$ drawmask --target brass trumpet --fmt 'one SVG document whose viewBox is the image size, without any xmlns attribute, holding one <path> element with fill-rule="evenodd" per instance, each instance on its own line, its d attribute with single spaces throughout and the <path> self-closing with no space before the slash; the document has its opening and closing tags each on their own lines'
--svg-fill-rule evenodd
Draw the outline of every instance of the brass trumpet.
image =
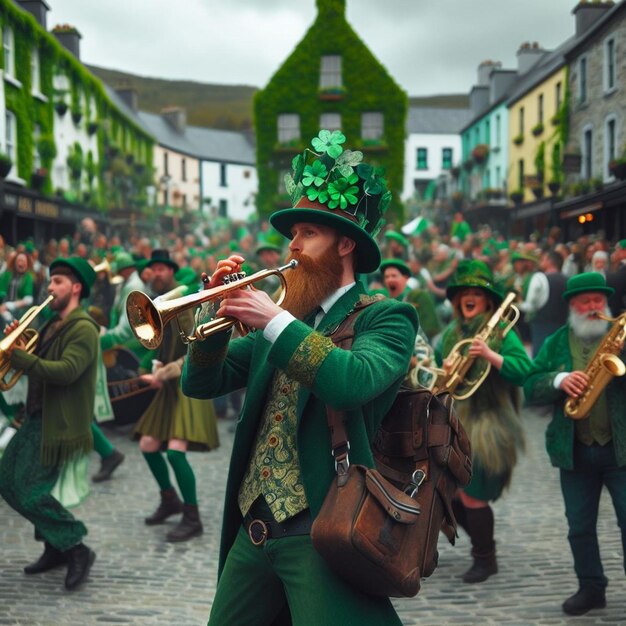
<svg viewBox="0 0 626 626">
<path fill-rule="evenodd" d="M 18 326 L 0 341 L 0 391 L 6 391 L 12 388 L 23 374 L 23 370 L 16 370 L 11 367 L 10 360 L 10 353 L 15 343 L 23 336 L 26 341 L 26 343 L 23 349 L 31 354 L 36 346 L 39 335 L 37 331 L 28 327 L 39 313 L 54 299 L 55 295 L 49 295 L 40 305 L 32 307 L 20 318 Z"/>
<path fill-rule="evenodd" d="M 120 276 L 113 276 L 113 272 L 108 260 L 104 259 L 102 262 L 92 267 L 96 273 L 105 271 L 107 275 L 110 283 L 114 285 L 120 284 L 124 279 Z"/>
<path fill-rule="evenodd" d="M 282 272 L 297 267 L 297 261 L 293 260 L 280 268 L 263 270 L 249 276 L 245 276 L 211 289 L 204 290 L 175 299 L 159 299 L 152 300 L 142 291 L 133 291 L 129 294 L 126 304 L 126 310 L 130 326 L 135 336 L 142 345 L 148 349 L 155 349 L 161 344 L 165 326 L 184 311 L 213 300 L 219 300 L 227 293 L 253 284 L 275 274 L 280 279 L 283 289 L 277 304 L 281 304 L 286 294 L 286 282 Z M 211 335 L 231 328 L 240 323 L 235 318 L 221 317 L 198 326 L 191 335 L 187 334 L 178 323 L 178 330 L 181 340 L 187 344 L 197 340 L 203 340 Z"/>
</svg>

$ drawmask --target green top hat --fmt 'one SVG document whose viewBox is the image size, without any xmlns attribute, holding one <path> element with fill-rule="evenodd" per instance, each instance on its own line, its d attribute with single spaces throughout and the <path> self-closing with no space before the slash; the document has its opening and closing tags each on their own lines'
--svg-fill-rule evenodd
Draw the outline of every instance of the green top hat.
<svg viewBox="0 0 626 626">
<path fill-rule="evenodd" d="M 96 279 L 96 273 L 91 265 L 86 260 L 81 257 L 74 256 L 66 258 L 58 258 L 53 261 L 50 266 L 50 276 L 54 275 L 56 268 L 67 268 L 72 272 L 82 285 L 81 298 L 86 298 L 90 295 L 90 290 Z"/>
<path fill-rule="evenodd" d="M 492 271 L 487 264 L 479 260 L 462 260 L 459 263 L 450 285 L 448 285 L 446 292 L 448 299 L 452 299 L 457 291 L 461 289 L 475 287 L 484 289 L 495 299 L 498 304 L 503 300 L 503 296 L 494 279 Z"/>
<path fill-rule="evenodd" d="M 395 241 L 402 245 L 403 247 L 408 248 L 409 246 L 409 242 L 402 234 L 395 231 L 387 231 L 384 235 L 385 239 L 390 239 Z"/>
<path fill-rule="evenodd" d="M 174 277 L 177 282 L 184 285 L 188 286 L 199 285 L 200 281 L 195 271 L 190 266 L 186 266 L 179 269 L 176 273 Z"/>
<path fill-rule="evenodd" d="M 408 277 L 411 277 L 412 273 L 409 267 L 403 260 L 397 259 L 386 259 L 381 263 L 380 267 L 380 271 L 384 274 L 385 269 L 389 267 L 396 268 L 402 274 Z"/>
<path fill-rule="evenodd" d="M 563 298 L 567 300 L 578 294 L 586 292 L 601 292 L 608 296 L 614 294 L 614 289 L 608 286 L 603 275 L 597 272 L 588 272 L 571 276 L 566 283 L 566 290 L 563 294 Z"/>
<path fill-rule="evenodd" d="M 131 267 L 136 268 L 136 263 L 132 256 L 128 252 L 121 251 L 116 254 L 114 259 L 115 271 L 117 272 Z"/>
<path fill-rule="evenodd" d="M 168 250 L 164 249 L 156 249 L 152 251 L 150 260 L 145 264 L 145 267 L 150 267 L 155 264 L 160 263 L 164 264 L 172 268 L 174 272 L 178 272 L 179 268 L 178 264 L 171 260 Z"/>
<path fill-rule="evenodd" d="M 339 131 L 322 130 L 311 142 L 314 150 L 306 148 L 303 154 L 297 155 L 292 162 L 292 173 L 285 176 L 286 191 L 290 194 L 293 208 L 278 211 L 271 215 L 270 222 L 284 237 L 291 238 L 291 227 L 297 222 L 307 222 L 329 226 L 355 241 L 357 261 L 355 270 L 360 273 L 374 272 L 380 264 L 380 253 L 375 237 L 384 224 L 383 216 L 391 199 L 382 170 L 363 162 L 363 152 L 344 150 L 342 145 L 347 138 Z"/>
</svg>

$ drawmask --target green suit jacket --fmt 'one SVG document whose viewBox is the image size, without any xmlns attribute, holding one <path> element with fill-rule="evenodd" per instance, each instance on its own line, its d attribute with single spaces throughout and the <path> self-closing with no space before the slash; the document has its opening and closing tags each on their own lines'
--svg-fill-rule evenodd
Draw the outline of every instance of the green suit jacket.
<svg viewBox="0 0 626 626">
<path fill-rule="evenodd" d="M 281 369 L 301 384 L 297 405 L 297 445 L 304 488 L 313 518 L 317 515 L 335 474 L 326 415 L 326 405 L 345 411 L 351 462 L 374 466 L 370 443 L 383 417 L 392 404 L 399 386 L 407 371 L 418 326 L 417 316 L 413 306 L 392 300 L 382 300 L 364 309 L 356 321 L 354 342 L 350 351 L 337 348 L 328 337 L 365 293 L 362 283 L 358 283 L 335 303 L 315 331 L 302 321 L 293 321 L 280 335 L 274 344 L 266 341 L 260 330 L 228 343 L 229 333 L 220 333 L 203 342 L 192 344 L 182 375 L 182 389 L 186 395 L 198 398 L 212 398 L 247 386 L 245 403 L 237 426 L 227 484 L 220 556 L 220 573 L 242 520 L 237 501 L 238 493 L 250 456 L 266 401 L 266 395 L 276 369 Z"/>
<path fill-rule="evenodd" d="M 559 372 L 571 372 L 573 368 L 569 344 L 569 325 L 565 325 L 547 338 L 533 362 L 531 370 L 524 384 L 525 397 L 529 404 L 553 404 L 553 417 L 546 431 L 546 447 L 553 466 L 570 470 L 574 467 L 573 450 L 575 431 L 574 420 L 565 416 L 564 409 L 567 396 L 562 390 L 554 388 L 553 381 Z M 604 391 L 606 395 L 616 458 L 618 466 L 626 466 L 626 406 L 624 402 L 626 395 L 626 384 L 625 377 L 614 378 Z"/>
</svg>

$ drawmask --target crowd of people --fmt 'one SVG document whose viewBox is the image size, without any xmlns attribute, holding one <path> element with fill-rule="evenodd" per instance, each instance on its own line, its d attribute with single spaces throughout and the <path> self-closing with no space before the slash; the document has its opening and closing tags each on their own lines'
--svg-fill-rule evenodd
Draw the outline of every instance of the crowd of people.
<svg viewBox="0 0 626 626">
<path fill-rule="evenodd" d="M 186 541 L 203 533 L 188 450 L 209 450 L 219 445 L 215 418 L 239 413 L 228 479 L 217 590 L 209 623 L 283 623 L 305 624 L 313 613 L 321 624 L 399 624 L 389 600 L 358 592 L 332 572 L 311 545 L 310 530 L 335 473 L 329 446 L 326 406 L 346 408 L 351 460 L 372 466 L 370 442 L 403 379 L 420 386 L 450 372 L 451 358 L 461 341 L 475 363 L 466 377 L 482 380 L 473 394 L 458 399 L 456 408 L 473 446 L 473 480 L 454 500 L 454 515 L 471 539 L 473 561 L 462 580 L 478 584 L 497 573 L 494 504 L 511 482 L 518 455 L 524 450 L 523 401 L 551 406 L 554 414 L 547 433 L 547 451 L 559 470 L 579 590 L 563 603 L 565 613 L 577 615 L 605 605 L 607 580 L 602 571 L 596 531 L 599 497 L 603 484 L 609 489 L 626 549 L 626 425 L 624 376 L 616 375 L 582 416 L 565 414 L 565 401 L 580 399 L 590 384 L 589 367 L 606 336 L 615 331 L 614 356 L 623 359 L 626 299 L 626 242 L 592 234 L 567 243 L 556 228 L 534 241 L 509 240 L 485 224 L 474 231 L 458 212 L 446 228 L 417 221 L 376 231 L 384 217 L 385 187 L 364 193 L 370 179 L 354 175 L 356 206 L 331 205 L 333 197 L 303 183 L 303 196 L 259 224 L 223 224 L 185 234 L 171 233 L 155 238 L 106 236 L 87 218 L 72 238 L 48 241 L 41 250 L 33 241 L 0 247 L 0 312 L 9 333 L 25 310 L 55 296 L 33 324 L 41 333 L 34 353 L 12 347 L 11 364 L 29 378 L 29 389 L 17 384 L 0 395 L 0 409 L 7 419 L 21 424 L 0 461 L 0 495 L 36 527 L 36 537 L 46 542 L 43 556 L 24 570 L 30 574 L 67 564 L 66 588 L 74 589 L 85 581 L 96 556 L 82 541 L 86 528 L 51 493 L 69 466 L 95 446 L 102 460 L 94 481 L 107 480 L 124 459 L 96 424 L 98 389 L 106 389 L 106 355 L 121 349 L 136 358 L 138 381 L 155 396 L 136 418 L 133 433 L 160 494 L 158 507 L 144 522 L 153 525 L 182 512 L 181 522 L 166 535 L 167 541 Z M 231 329 L 185 347 L 173 323 L 167 325 L 157 353 L 140 344 L 125 313 L 127 297 L 135 289 L 165 299 L 219 286 L 227 275 L 275 268 L 293 258 L 299 266 L 286 272 L 287 296 L 280 306 L 275 302 L 276 276 L 258 284 L 259 290 L 237 290 L 198 314 L 234 318 L 256 331 L 233 339 Z M 351 351 L 336 347 L 328 335 L 358 303 L 375 294 L 385 295 L 360 314 Z M 507 325 L 510 308 L 488 336 L 481 332 L 496 310 L 513 300 L 522 315 Z M 328 151 L 323 166 L 332 174 L 338 153 Z M 38 468 L 24 479 L 26 466 Z"/>
</svg>

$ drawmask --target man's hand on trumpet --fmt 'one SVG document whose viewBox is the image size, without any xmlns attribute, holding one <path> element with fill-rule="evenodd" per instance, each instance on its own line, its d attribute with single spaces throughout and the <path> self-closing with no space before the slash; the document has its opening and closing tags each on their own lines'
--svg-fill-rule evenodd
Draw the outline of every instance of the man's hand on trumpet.
<svg viewBox="0 0 626 626">
<path fill-rule="evenodd" d="M 272 301 L 269 295 L 262 290 L 242 288 L 230 291 L 224 295 L 216 314 L 217 317 L 231 317 L 237 319 L 249 328 L 264 329 L 273 318 L 284 310 Z M 213 275 L 206 282 L 204 274 L 202 279 L 205 284 L 205 289 L 215 288 L 223 284 L 224 277 L 231 274 L 240 272 L 244 258 L 239 255 L 232 255 L 227 259 L 219 261 Z"/>
</svg>

